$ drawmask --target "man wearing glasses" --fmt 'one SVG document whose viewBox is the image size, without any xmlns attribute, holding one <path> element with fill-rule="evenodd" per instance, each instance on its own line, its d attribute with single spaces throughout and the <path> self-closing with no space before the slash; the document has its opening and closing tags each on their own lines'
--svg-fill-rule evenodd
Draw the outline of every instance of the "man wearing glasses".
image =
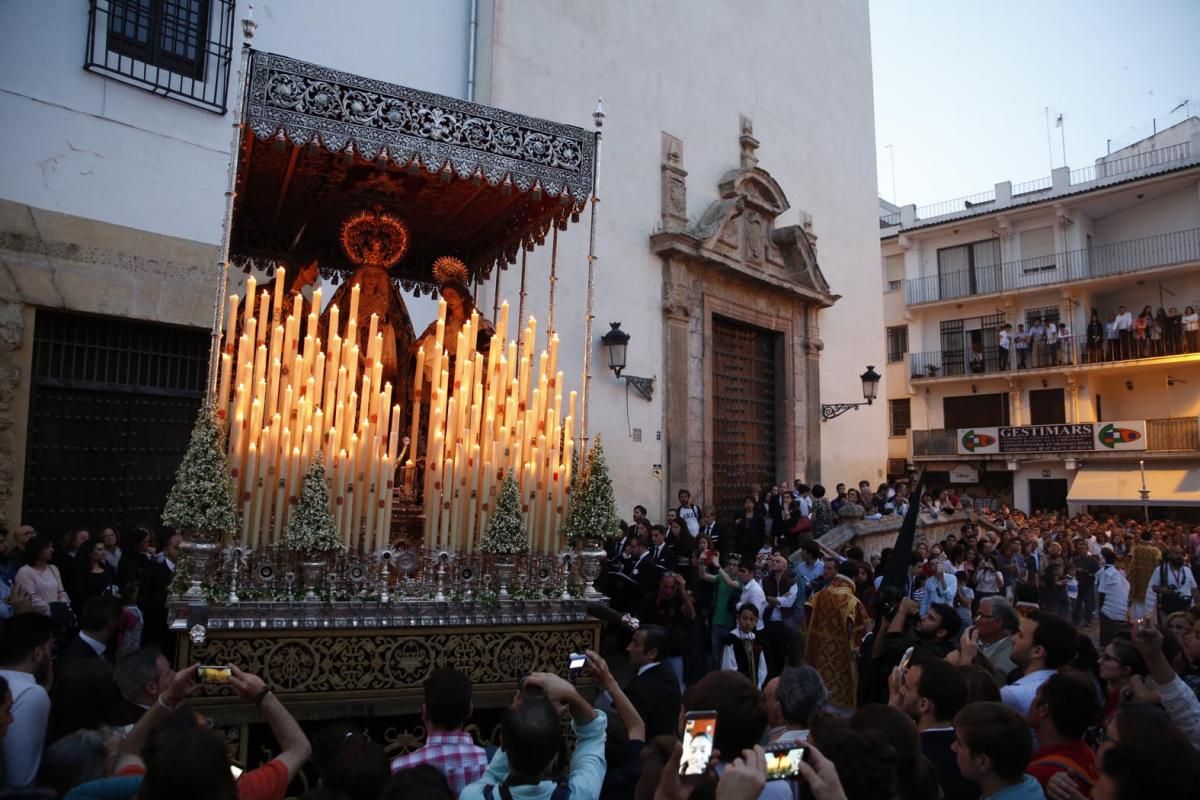
<svg viewBox="0 0 1200 800">
<path fill-rule="evenodd" d="M 1008 676 L 1017 666 L 1011 657 L 1014 636 L 1020 625 L 1020 619 L 1013 607 L 1002 597 L 992 596 L 981 601 L 973 626 L 966 629 L 961 638 L 957 664 L 968 664 L 972 662 L 976 651 L 983 653 L 992 663 L 995 676 L 1001 685 L 1006 685 Z"/>
</svg>

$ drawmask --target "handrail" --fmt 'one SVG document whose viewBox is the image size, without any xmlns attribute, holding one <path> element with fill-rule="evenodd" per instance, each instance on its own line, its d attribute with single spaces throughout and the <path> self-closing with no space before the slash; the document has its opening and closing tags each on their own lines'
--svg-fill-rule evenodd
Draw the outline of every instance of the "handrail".
<svg viewBox="0 0 1200 800">
<path fill-rule="evenodd" d="M 1069 171 L 1067 187 L 1074 187 L 1108 179 L 1122 179 L 1134 173 L 1165 167 L 1190 160 L 1193 156 L 1190 140 L 1180 143 L 1116 159 L 1104 160 L 1090 166 Z M 973 211 L 975 206 L 996 202 L 995 189 L 988 191 L 923 206 L 916 208 L 915 221 L 928 222 L 940 216 Z M 1019 196 L 1053 190 L 1054 186 L 1051 176 L 1012 185 L 1010 195 L 1014 200 Z M 881 215 L 881 227 L 890 227 L 901 223 L 898 214 Z"/>
<path fill-rule="evenodd" d="M 906 283 L 906 303 L 912 305 L 1001 292 L 1012 292 L 1027 288 L 1061 284 L 1142 271 L 1168 265 L 1200 260 L 1200 228 L 1192 228 L 1143 238 L 1006 262 L 1000 264 L 909 279 Z"/>
<path fill-rule="evenodd" d="M 1114 362 L 1124 362 L 1190 354 L 1185 337 L 1168 331 L 1159 339 L 1134 340 L 1132 336 L 1121 339 L 1090 341 L 1086 333 L 1059 339 L 1054 348 L 1031 342 L 1023 356 L 1015 347 L 1007 351 L 992 342 L 981 348 L 975 358 L 973 349 L 911 353 L 907 355 L 910 379 L 915 381 L 960 376 L 984 377 L 989 375 L 1018 373 L 1026 370 L 1083 366 Z"/>
</svg>

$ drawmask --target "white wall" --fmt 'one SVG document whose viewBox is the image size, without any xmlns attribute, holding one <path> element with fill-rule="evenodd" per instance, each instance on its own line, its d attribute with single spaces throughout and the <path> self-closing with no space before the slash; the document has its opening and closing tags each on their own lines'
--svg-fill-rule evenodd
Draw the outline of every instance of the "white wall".
<svg viewBox="0 0 1200 800">
<path fill-rule="evenodd" d="M 1200 227 L 1200 194 L 1196 183 L 1174 192 L 1143 201 L 1129 208 L 1109 215 L 1093 222 L 1093 242 L 1096 246 Z"/>
<path fill-rule="evenodd" d="M 83 70 L 89 4 L 72 0 L 9 0 L 0 4 L 0 152 L 0 196 L 32 206 L 212 244 L 220 240 L 231 120 Z M 315 0 L 257 0 L 254 12 L 259 25 L 254 47 L 346 71 L 450 95 L 463 96 L 466 81 L 468 0 L 440 0 L 435 4 L 409 0 L 344 0 L 335 5 Z M 235 82 L 241 39 L 238 25 L 230 81 Z M 240 1 L 236 19 L 243 17 L 246 3 Z M 228 102 L 232 106 L 237 92 L 231 85 Z"/>
<path fill-rule="evenodd" d="M 491 58 L 493 105 L 587 126 L 597 97 L 604 96 L 607 115 L 604 134 L 593 340 L 617 319 L 631 335 L 628 372 L 663 377 L 661 264 L 649 251 L 648 238 L 660 216 L 660 151 L 662 130 L 683 139 L 689 215 L 695 219 L 716 196 L 721 175 L 738 166 L 739 113 L 753 118 L 760 165 L 777 179 L 793 206 L 778 225 L 797 224 L 800 209 L 812 213 L 819 260 L 834 292 L 844 298 L 822 317 L 821 394 L 825 402 L 862 399 L 859 376 L 866 364 L 884 365 L 884 327 L 862 325 L 862 319 L 882 320 L 874 165 L 872 93 L 867 3 L 772 0 L 747 7 L 719 2 L 519 2 L 497 0 Z M 641 501 L 655 514 L 663 489 L 652 479 L 652 465 L 665 462 L 665 449 L 654 433 L 663 428 L 661 393 L 649 404 L 634 395 L 626 406 L 625 390 L 606 367 L 598 346 L 592 384 L 592 428 L 604 434 L 622 512 Z M 879 478 L 885 463 L 887 403 L 878 403 L 821 426 L 824 483 Z M 560 241 L 559 325 L 567 367 L 582 360 L 586 230 L 578 225 Z M 544 317 L 549 253 L 544 249 L 530 257 L 530 307 Z M 513 297 L 516 274 L 511 270 L 503 275 L 502 294 Z M 643 428 L 642 443 L 632 442 L 629 426 Z M 573 387 L 581 375 L 578 367 L 568 372 Z"/>
</svg>

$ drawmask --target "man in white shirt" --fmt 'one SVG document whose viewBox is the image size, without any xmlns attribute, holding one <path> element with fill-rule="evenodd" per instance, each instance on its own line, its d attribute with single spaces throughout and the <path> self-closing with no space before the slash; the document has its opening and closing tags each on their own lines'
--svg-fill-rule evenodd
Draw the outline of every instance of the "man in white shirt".
<svg viewBox="0 0 1200 800">
<path fill-rule="evenodd" d="M 1200 598 L 1195 577 L 1183 558 L 1182 551 L 1175 546 L 1168 550 L 1166 559 L 1159 566 L 1151 580 L 1151 591 L 1157 595 L 1157 606 L 1161 608 L 1165 597 L 1172 596 L 1184 599 L 1189 605 Z"/>
<path fill-rule="evenodd" d="M 0 630 L 0 675 L 7 680 L 13 700 L 11 711 L 13 720 L 3 739 L 3 774 L 5 787 L 24 787 L 32 785 L 40 768 L 50 707 L 49 695 L 42 684 L 48 684 L 52 676 L 51 652 L 53 640 L 53 625 L 48 617 L 35 613 L 23 613 L 6 620 Z"/>
<path fill-rule="evenodd" d="M 1119 358 L 1128 358 L 1132 353 L 1132 333 L 1133 321 L 1131 313 L 1123 306 L 1119 306 L 1118 313 L 1114 321 L 1114 330 L 1117 332 L 1119 340 Z"/>
<path fill-rule="evenodd" d="M 756 630 L 761 631 L 764 627 L 764 617 L 767 604 L 764 590 L 755 575 L 753 563 L 747 558 L 738 568 L 738 579 L 743 585 L 742 593 L 739 599 L 739 605 L 749 603 L 755 606 L 759 612 L 759 616 L 756 626 Z"/>
<path fill-rule="evenodd" d="M 1012 684 L 1001 688 L 1001 700 L 1026 718 L 1039 686 L 1060 668 L 1070 662 L 1075 656 L 1078 645 L 1078 632 L 1066 619 L 1041 611 L 1035 611 L 1022 620 L 1018 631 L 1014 638 L 1011 658 L 1022 670 L 1023 676 Z"/>
<path fill-rule="evenodd" d="M 1099 613 L 1099 644 L 1101 648 L 1105 647 L 1118 632 L 1128 629 L 1128 612 L 1130 585 L 1127 578 L 1116 566 L 1116 554 L 1111 548 L 1105 547 L 1102 551 L 1104 565 L 1097 575 L 1096 588 Z"/>
</svg>

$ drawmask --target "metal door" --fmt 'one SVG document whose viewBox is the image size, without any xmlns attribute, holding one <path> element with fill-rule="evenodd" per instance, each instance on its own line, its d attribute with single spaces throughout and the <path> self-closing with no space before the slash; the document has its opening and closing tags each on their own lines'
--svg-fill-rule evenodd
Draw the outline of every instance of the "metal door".
<svg viewBox="0 0 1200 800">
<path fill-rule="evenodd" d="M 723 521 L 740 515 L 744 498 L 756 485 L 765 488 L 777 481 L 778 429 L 777 386 L 780 374 L 776 360 L 776 333 L 715 316 L 712 325 L 712 359 L 713 503 Z"/>
<path fill-rule="evenodd" d="M 74 527 L 158 525 L 161 510 L 186 446 L 203 395 L 209 338 L 206 332 L 116 319 L 38 310 L 35 322 L 33 368 L 22 520 L 52 535 Z"/>
</svg>

